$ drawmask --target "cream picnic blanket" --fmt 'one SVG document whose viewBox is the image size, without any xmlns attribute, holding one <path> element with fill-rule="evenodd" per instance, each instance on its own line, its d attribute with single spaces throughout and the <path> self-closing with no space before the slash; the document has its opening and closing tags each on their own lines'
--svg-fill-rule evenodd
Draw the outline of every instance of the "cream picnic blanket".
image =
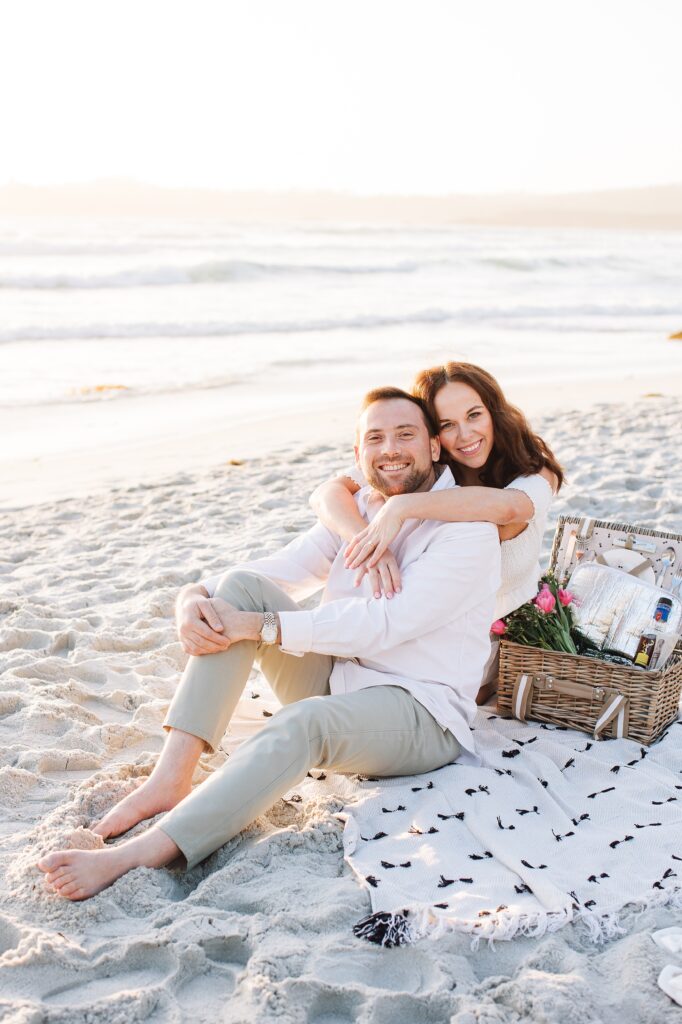
<svg viewBox="0 0 682 1024">
<path fill-rule="evenodd" d="M 542 934 L 574 921 L 583 921 L 595 942 L 622 933 L 617 915 L 627 905 L 682 904 L 682 719 L 672 724 L 659 742 L 647 748 L 626 739 L 597 741 L 582 732 L 499 717 L 491 707 L 478 709 L 474 734 L 484 767 L 472 768 L 455 763 L 424 775 L 382 780 L 335 776 L 329 782 L 344 800 L 344 846 L 347 861 L 370 893 L 373 913 L 354 927 L 355 934 L 386 945 L 400 944 L 452 928 L 473 934 L 474 939 L 509 939 L 518 934 Z"/>
</svg>

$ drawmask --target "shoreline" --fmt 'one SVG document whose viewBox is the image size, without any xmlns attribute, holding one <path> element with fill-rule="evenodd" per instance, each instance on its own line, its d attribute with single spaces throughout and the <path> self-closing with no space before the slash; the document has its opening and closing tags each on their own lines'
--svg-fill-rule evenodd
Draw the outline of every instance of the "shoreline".
<svg viewBox="0 0 682 1024">
<path fill-rule="evenodd" d="M 225 411 L 213 419 L 182 417 L 182 428 L 157 434 L 141 441 L 139 435 L 115 442 L 101 442 L 101 436 L 112 432 L 121 410 L 116 401 L 92 403 L 87 410 L 99 423 L 87 429 L 89 444 L 78 449 L 42 455 L 0 456 L 0 512 L 14 512 L 34 505 L 104 493 L 142 483 L 157 483 L 174 474 L 220 469 L 234 460 L 245 462 L 271 455 L 278 460 L 309 444 L 342 446 L 347 437 L 348 458 L 352 461 L 353 430 L 359 401 L 345 398 L 330 405 L 328 393 L 297 411 L 282 409 L 270 417 L 257 410 L 237 418 L 230 411 L 230 391 L 225 391 Z M 507 395 L 533 422 L 538 416 L 559 423 L 567 414 L 609 406 L 643 403 L 682 396 L 682 375 L 671 375 L 662 383 L 661 369 L 642 374 L 628 373 L 609 379 L 574 380 L 568 379 L 505 385 Z M 0 416 L 0 434 L 21 437 L 35 427 L 36 409 L 3 410 Z M 159 417 L 159 399 L 151 395 L 124 399 L 127 410 L 135 402 L 140 423 Z M 186 408 L 201 411 L 202 393 L 185 393 Z M 166 415 L 170 406 L 180 408 L 178 395 L 164 400 Z M 211 400 L 221 398 L 218 388 Z M 54 432 L 48 423 L 43 431 Z"/>
</svg>

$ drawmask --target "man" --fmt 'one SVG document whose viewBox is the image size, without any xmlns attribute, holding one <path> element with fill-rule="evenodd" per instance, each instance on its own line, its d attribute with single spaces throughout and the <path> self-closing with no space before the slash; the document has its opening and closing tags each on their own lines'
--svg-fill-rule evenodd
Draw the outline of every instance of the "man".
<svg viewBox="0 0 682 1024">
<path fill-rule="evenodd" d="M 163 725 L 169 736 L 150 778 L 117 805 L 91 830 L 105 838 L 123 833 L 142 820 L 168 811 L 148 832 L 112 847 L 93 851 L 68 850 L 47 855 L 37 863 L 54 891 L 74 901 L 90 897 L 136 866 L 160 867 L 183 854 L 190 869 L 254 820 L 315 767 L 381 776 L 420 774 L 459 759 L 478 763 L 469 724 L 475 712 L 475 698 L 489 651 L 489 628 L 500 578 L 500 554 L 497 529 L 490 523 L 445 523 L 408 520 L 392 545 L 402 573 L 402 591 L 391 599 L 375 600 L 366 579 L 360 592 L 354 586 L 354 573 L 344 567 L 344 542 L 320 523 L 275 554 L 181 591 L 178 601 L 178 631 L 190 658 Z M 456 486 L 449 469 L 434 465 L 441 452 L 436 429 L 421 401 L 397 388 L 382 388 L 366 395 L 357 427 L 355 454 L 368 482 L 385 495 Z M 256 659 L 284 707 L 238 748 L 224 765 L 193 791 L 191 781 L 200 753 L 218 747 Z M 304 611 L 291 598 L 312 593 L 325 585 L 321 605 Z M 355 496 L 364 515 L 370 487 Z"/>
</svg>

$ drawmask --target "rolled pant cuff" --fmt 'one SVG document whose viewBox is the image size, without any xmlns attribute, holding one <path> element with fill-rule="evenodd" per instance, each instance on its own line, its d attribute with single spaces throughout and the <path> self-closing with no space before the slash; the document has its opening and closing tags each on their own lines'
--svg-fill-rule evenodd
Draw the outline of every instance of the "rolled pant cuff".
<svg viewBox="0 0 682 1024">
<path fill-rule="evenodd" d="M 190 721 L 185 715 L 181 716 L 176 716 L 171 711 L 166 716 L 162 724 L 162 728 L 166 730 L 170 728 L 177 729 L 195 736 L 203 740 L 210 747 L 210 751 L 203 751 L 214 754 L 218 748 L 222 738 L 223 734 L 217 735 L 213 732 L 203 723 Z"/>
<path fill-rule="evenodd" d="M 191 870 L 215 850 L 209 850 L 203 851 L 194 844 L 192 842 L 190 838 L 183 834 L 181 829 L 177 829 L 172 821 L 166 821 L 173 812 L 169 812 L 156 826 L 170 838 L 180 850 L 187 862 L 187 871 Z"/>
</svg>

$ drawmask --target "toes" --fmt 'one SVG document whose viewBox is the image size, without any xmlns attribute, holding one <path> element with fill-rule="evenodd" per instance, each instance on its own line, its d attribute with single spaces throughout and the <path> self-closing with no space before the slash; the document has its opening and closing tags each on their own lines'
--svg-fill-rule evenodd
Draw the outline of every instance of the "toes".
<svg viewBox="0 0 682 1024">
<path fill-rule="evenodd" d="M 45 879 L 49 884 L 53 884 L 56 880 L 64 877 L 65 875 L 70 874 L 70 866 L 63 866 L 55 870 L 46 874 Z"/>
<path fill-rule="evenodd" d="M 75 881 L 70 881 L 59 888 L 60 895 L 65 896 L 72 897 L 75 893 L 79 891 L 81 887 L 79 883 Z"/>
<path fill-rule="evenodd" d="M 60 890 L 66 885 L 74 881 L 75 876 L 71 873 L 67 873 L 56 880 L 52 883 L 53 888 Z"/>
<path fill-rule="evenodd" d="M 58 868 L 62 866 L 68 866 L 71 851 L 58 851 L 47 855 L 37 862 L 36 866 L 43 872 L 53 872 Z"/>
</svg>

